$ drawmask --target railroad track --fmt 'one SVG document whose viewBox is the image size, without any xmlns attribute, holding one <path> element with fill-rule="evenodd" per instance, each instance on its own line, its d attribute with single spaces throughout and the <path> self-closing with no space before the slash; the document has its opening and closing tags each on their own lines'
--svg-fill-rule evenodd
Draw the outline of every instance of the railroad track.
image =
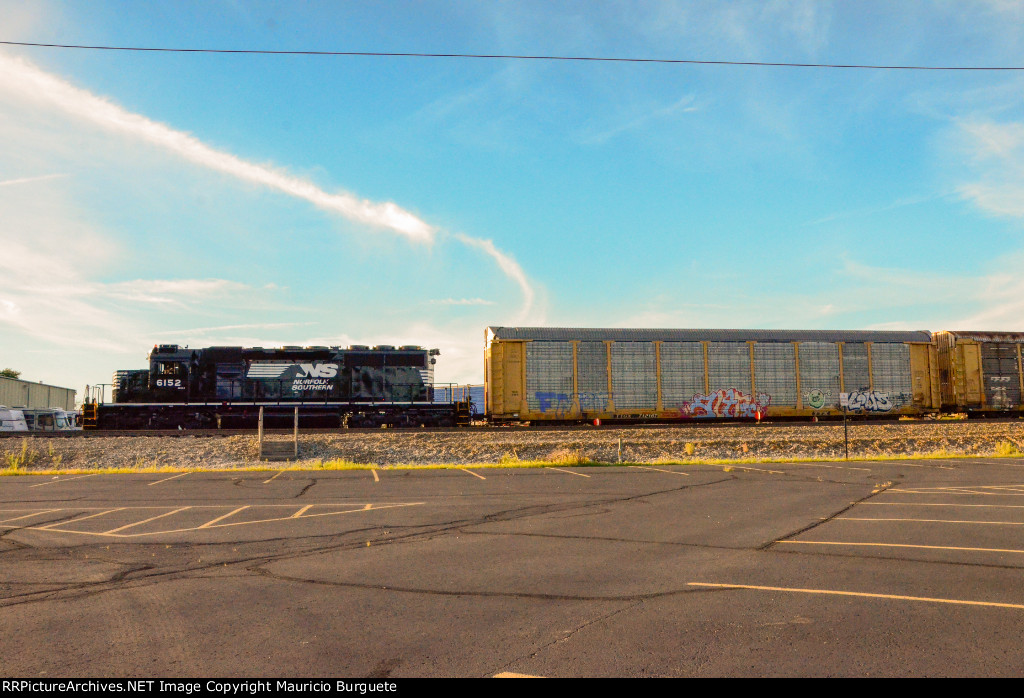
<svg viewBox="0 0 1024 698">
<path fill-rule="evenodd" d="M 391 429 L 367 428 L 299 429 L 300 435 L 393 433 L 406 434 L 435 433 L 464 433 L 558 432 L 573 431 L 587 432 L 632 429 L 658 430 L 671 429 L 712 428 L 725 430 L 751 427 L 768 429 L 786 426 L 798 426 L 808 429 L 842 425 L 842 419 L 833 418 L 816 422 L 798 421 L 763 421 L 759 423 L 744 421 L 721 422 L 709 420 L 655 424 L 614 424 L 597 426 L 587 425 L 552 425 L 396 428 Z M 187 430 L 167 429 L 163 430 L 95 430 L 68 432 L 53 431 L 9 432 L 0 433 L 0 438 L 36 437 L 55 438 L 139 437 L 189 437 L 222 438 L 241 435 L 256 435 L 256 429 L 199 429 Z M 900 424 L 908 427 L 943 424 L 988 423 L 1020 423 L 1024 417 L 1007 417 L 967 420 L 850 419 L 849 424 L 862 425 Z M 293 429 L 265 429 L 264 433 L 270 435 L 291 436 Z"/>
</svg>

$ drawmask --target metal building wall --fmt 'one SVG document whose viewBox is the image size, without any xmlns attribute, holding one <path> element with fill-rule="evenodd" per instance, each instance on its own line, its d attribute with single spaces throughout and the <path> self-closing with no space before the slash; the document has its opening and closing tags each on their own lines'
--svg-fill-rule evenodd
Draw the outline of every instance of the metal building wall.
<svg viewBox="0 0 1024 698">
<path fill-rule="evenodd" d="M 704 377 L 704 354 L 702 342 L 662 342 L 660 350 L 662 392 L 663 409 L 675 409 L 692 400 L 694 396 L 705 392 Z"/>
<path fill-rule="evenodd" d="M 611 346 L 612 368 L 612 394 L 616 410 L 654 410 L 657 406 L 657 369 L 654 342 L 614 342 Z"/>
<path fill-rule="evenodd" d="M 797 407 L 797 397 L 795 346 L 791 343 L 756 343 L 754 347 L 755 381 L 757 395 L 767 395 L 770 399 L 770 407 Z"/>
<path fill-rule="evenodd" d="M 75 409 L 76 390 L 4 377 L 0 377 L 0 405 L 11 407 L 44 408 L 56 408 L 70 411 Z"/>
<path fill-rule="evenodd" d="M 887 394 L 889 402 L 894 410 L 912 402 L 912 380 L 910 362 L 910 350 L 907 344 L 873 343 L 871 349 L 871 365 L 873 381 L 873 392 Z"/>
<path fill-rule="evenodd" d="M 571 342 L 527 342 L 526 347 L 526 382 L 527 404 L 531 411 L 539 411 L 544 413 L 555 412 L 567 414 L 573 405 L 573 350 Z"/>
<path fill-rule="evenodd" d="M 751 391 L 751 373 L 749 344 L 745 342 L 709 342 L 708 349 L 708 386 L 710 392 L 734 388 L 748 395 Z"/>
<path fill-rule="evenodd" d="M 604 342 L 588 341 L 583 341 L 578 344 L 577 353 L 577 379 L 579 395 L 580 408 L 582 412 L 604 411 L 607 407 L 608 399 L 608 379 L 607 346 Z"/>
<path fill-rule="evenodd" d="M 837 343 L 813 342 L 801 342 L 799 346 L 799 364 L 801 391 L 803 407 L 814 409 L 839 407 L 839 352 Z"/>
</svg>

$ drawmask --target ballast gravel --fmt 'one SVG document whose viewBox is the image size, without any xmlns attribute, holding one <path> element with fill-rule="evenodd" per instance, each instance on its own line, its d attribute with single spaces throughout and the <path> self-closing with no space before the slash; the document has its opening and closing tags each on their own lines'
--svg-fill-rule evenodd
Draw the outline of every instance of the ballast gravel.
<svg viewBox="0 0 1024 698">
<path fill-rule="evenodd" d="M 577 429 L 547 430 L 513 427 L 505 429 L 432 432 L 408 430 L 350 431 L 299 434 L 300 456 L 295 465 L 316 467 L 338 461 L 379 467 L 454 464 L 508 464 L 535 461 L 569 464 L 580 462 L 615 463 L 621 461 L 636 463 L 686 462 L 696 460 L 805 459 L 842 459 L 844 454 L 844 429 L 842 423 L 790 425 L 690 426 L 647 428 L 582 427 Z M 0 439 L 0 471 L 22 471 L 115 468 L 233 469 L 261 465 L 256 435 L 185 435 L 176 436 L 114 437 L 70 437 L 54 438 L 12 435 Z M 851 423 L 848 428 L 850 457 L 986 455 L 1024 453 L 1024 421 L 998 422 L 932 421 L 877 424 Z M 291 435 L 270 434 L 267 440 L 286 441 Z"/>
</svg>

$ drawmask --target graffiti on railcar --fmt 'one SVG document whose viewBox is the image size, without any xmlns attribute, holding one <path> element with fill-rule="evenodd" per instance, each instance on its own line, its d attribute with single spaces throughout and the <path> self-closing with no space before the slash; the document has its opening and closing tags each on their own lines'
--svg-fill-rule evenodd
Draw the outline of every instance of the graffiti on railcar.
<svg viewBox="0 0 1024 698">
<path fill-rule="evenodd" d="M 552 413 L 557 417 L 562 417 L 570 412 L 572 407 L 572 401 L 569 395 L 565 393 L 547 392 L 538 391 L 535 394 L 538 404 L 540 413 Z"/>
<path fill-rule="evenodd" d="M 700 419 L 723 418 L 748 418 L 765 417 L 772 397 L 764 392 L 756 396 L 746 394 L 735 388 L 717 390 L 705 395 L 701 394 L 695 394 L 690 402 L 684 403 L 680 408 L 680 413 L 683 417 Z"/>
<path fill-rule="evenodd" d="M 889 393 L 880 391 L 854 391 L 849 393 L 847 407 L 852 410 L 862 410 L 870 412 L 884 412 L 891 411 L 894 407 L 893 400 L 890 399 Z"/>
<path fill-rule="evenodd" d="M 571 413 L 573 405 L 572 395 L 566 393 L 537 391 L 535 395 L 540 413 L 551 414 L 557 418 L 565 417 Z M 609 394 L 600 392 L 580 392 L 578 396 L 581 413 L 594 412 L 604 412 L 607 408 Z"/>
</svg>

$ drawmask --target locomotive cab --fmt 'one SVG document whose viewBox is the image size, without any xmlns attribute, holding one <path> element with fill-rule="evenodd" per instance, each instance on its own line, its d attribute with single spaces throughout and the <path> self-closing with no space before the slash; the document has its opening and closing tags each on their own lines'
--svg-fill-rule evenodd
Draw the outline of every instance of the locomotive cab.
<svg viewBox="0 0 1024 698">
<path fill-rule="evenodd" d="M 150 377 L 149 384 L 151 394 L 156 401 L 165 402 L 186 402 L 189 396 L 190 357 L 188 352 L 175 345 L 160 345 L 155 347 L 150 356 Z"/>
</svg>

